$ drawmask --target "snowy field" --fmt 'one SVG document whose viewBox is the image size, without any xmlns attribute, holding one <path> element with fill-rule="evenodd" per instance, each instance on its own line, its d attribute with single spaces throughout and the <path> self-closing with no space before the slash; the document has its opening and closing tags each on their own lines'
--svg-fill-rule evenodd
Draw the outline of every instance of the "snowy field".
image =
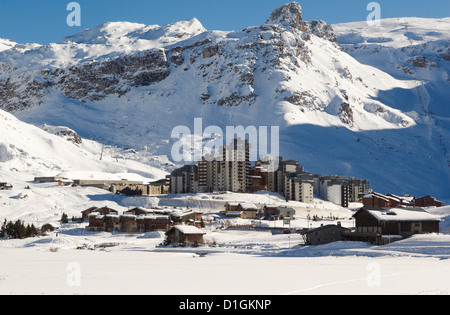
<svg viewBox="0 0 450 315">
<path fill-rule="evenodd" d="M 98 233 L 88 232 L 78 225 L 68 223 L 57 232 L 44 237 L 22 240 L 0 241 L 0 294 L 135 294 L 168 295 L 174 294 L 215 295 L 229 294 L 240 295 L 358 294 L 450 294 L 450 235 L 424 235 L 384 246 L 374 246 L 365 243 L 349 242 L 340 242 L 319 246 L 302 246 L 302 237 L 297 234 L 286 235 L 282 234 L 274 235 L 268 231 L 206 229 L 205 240 L 214 246 L 176 248 L 159 246 L 163 239 L 163 234 L 158 232 L 132 235 L 121 233 Z"/>
</svg>

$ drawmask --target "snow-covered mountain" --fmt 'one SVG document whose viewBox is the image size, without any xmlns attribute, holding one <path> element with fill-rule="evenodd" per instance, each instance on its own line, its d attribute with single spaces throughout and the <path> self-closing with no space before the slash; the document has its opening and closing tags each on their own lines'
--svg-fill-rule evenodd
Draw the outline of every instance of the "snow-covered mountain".
<svg viewBox="0 0 450 315">
<path fill-rule="evenodd" d="M 450 178 L 448 162 L 443 151 L 447 127 L 435 124 L 436 120 L 422 108 L 428 108 L 430 93 L 424 86 L 424 77 L 400 77 L 351 53 L 351 47 L 340 46 L 333 28 L 322 21 L 304 22 L 300 5 L 292 2 L 278 8 L 272 13 L 266 23 L 241 30 L 228 32 L 206 30 L 196 18 L 160 27 L 123 22 L 107 23 L 49 45 L 19 44 L 0 52 L 0 107 L 28 123 L 67 126 L 81 136 L 119 146 L 132 148 L 148 155 L 170 155 L 172 144 L 171 133 L 174 126 L 183 125 L 192 128 L 195 117 L 202 117 L 204 126 L 279 126 L 281 133 L 280 153 L 286 158 L 299 159 L 310 172 L 326 174 L 334 173 L 370 179 L 374 189 L 383 192 L 422 194 L 432 194 L 449 201 L 448 185 Z M 442 63 L 448 62 L 443 51 Z M 339 31 L 339 39 L 345 31 Z"/>
</svg>

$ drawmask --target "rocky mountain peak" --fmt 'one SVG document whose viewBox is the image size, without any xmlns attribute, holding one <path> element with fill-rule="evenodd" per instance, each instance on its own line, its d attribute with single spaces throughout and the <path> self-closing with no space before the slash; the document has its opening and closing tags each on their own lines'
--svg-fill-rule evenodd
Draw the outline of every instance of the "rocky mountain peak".
<svg viewBox="0 0 450 315">
<path fill-rule="evenodd" d="M 295 28 L 298 28 L 303 20 L 302 13 L 302 9 L 299 3 L 295 2 L 291 2 L 281 6 L 274 10 L 270 17 L 265 24 L 279 24 L 288 25 Z"/>
</svg>

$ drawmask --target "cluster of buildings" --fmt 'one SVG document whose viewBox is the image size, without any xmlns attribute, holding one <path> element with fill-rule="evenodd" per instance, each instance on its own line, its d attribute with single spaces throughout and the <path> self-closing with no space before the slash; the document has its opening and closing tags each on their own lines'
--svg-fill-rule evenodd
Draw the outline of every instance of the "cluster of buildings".
<svg viewBox="0 0 450 315">
<path fill-rule="evenodd" d="M 406 207 L 443 207 L 444 203 L 431 196 L 425 196 L 420 198 L 416 198 L 412 196 L 398 196 L 391 194 L 384 195 L 376 192 L 372 192 L 363 196 L 363 203 L 364 207 L 375 208 L 383 208 Z"/>
<path fill-rule="evenodd" d="M 313 229 L 306 229 L 300 232 L 304 238 L 305 244 L 312 245 L 319 245 L 339 241 L 350 241 L 369 242 L 376 245 L 383 245 L 406 238 L 416 234 L 440 233 L 439 224 L 441 220 L 437 217 L 428 213 L 424 209 L 412 207 L 406 208 L 395 208 L 371 209 L 363 207 L 353 215 L 355 222 L 355 228 L 344 228 L 340 224 L 323 226 Z"/>
<path fill-rule="evenodd" d="M 171 209 L 149 209 L 138 207 L 129 210 L 120 215 L 119 212 L 108 207 L 96 208 L 98 207 L 92 207 L 81 212 L 83 221 L 88 219 L 89 223 L 86 229 L 90 231 L 125 232 L 125 233 L 162 231 L 167 231 L 175 225 L 191 225 L 201 229 L 202 223 L 202 213 L 189 210 L 184 211 Z"/>
<path fill-rule="evenodd" d="M 315 196 L 343 207 L 349 207 L 350 202 L 362 202 L 366 206 L 382 208 L 405 206 L 428 207 L 432 206 L 441 207 L 443 203 L 430 196 L 419 198 L 408 196 L 383 195 L 372 191 L 368 180 L 334 175 L 324 176 L 307 172 L 299 162 L 294 160 L 284 160 L 279 156 L 276 170 L 269 168 L 270 162 L 258 161 L 252 166 L 250 159 L 250 145 L 247 140 L 237 138 L 227 145 L 221 147 L 218 155 L 206 155 L 196 164 L 186 165 L 173 171 L 166 178 L 150 183 L 143 183 L 142 181 L 86 179 L 72 180 L 60 177 L 36 177 L 35 182 L 56 182 L 60 185 L 68 185 L 86 187 L 95 187 L 108 190 L 114 194 L 155 196 L 169 194 L 182 194 L 204 192 L 225 192 L 248 193 L 259 191 L 266 191 L 275 192 L 285 197 L 287 201 L 296 201 L 313 204 Z M 0 189 L 12 189 L 5 183 L 0 183 Z"/>
<path fill-rule="evenodd" d="M 268 171 L 267 162 L 257 161 L 253 167 L 249 161 L 250 145 L 246 140 L 234 139 L 233 143 L 220 147 L 220 154 L 216 156 L 206 155 L 197 164 L 184 166 L 173 171 L 170 175 L 170 193 L 190 193 L 220 191 L 227 191 L 241 193 L 248 193 L 265 190 L 281 194 L 287 199 L 307 203 L 313 203 L 315 195 L 339 205 L 348 207 L 349 202 L 360 201 L 362 197 L 369 192 L 369 181 L 338 176 L 323 176 L 306 172 L 304 168 L 298 161 L 290 160 L 284 160 L 280 157 L 278 163 L 278 168 L 273 171 Z"/>
<path fill-rule="evenodd" d="M 142 181 L 134 181 L 126 179 L 115 180 L 107 179 L 77 179 L 73 180 L 62 177 L 55 176 L 51 177 L 35 177 L 33 181 L 41 183 L 57 183 L 61 186 L 88 187 L 93 187 L 110 191 L 111 193 L 129 195 L 138 195 L 151 196 L 164 195 L 170 193 L 170 183 L 168 179 L 163 179 L 150 183 L 145 183 Z"/>
<path fill-rule="evenodd" d="M 96 232 L 101 231 L 133 233 L 138 232 L 142 233 L 147 232 L 162 231 L 166 233 L 166 243 L 183 244 L 204 244 L 203 236 L 205 233 L 201 230 L 202 222 L 201 213 L 189 210 L 185 211 L 179 211 L 159 209 L 149 209 L 137 207 L 126 211 L 121 215 L 115 210 L 108 207 L 97 208 L 96 206 L 82 211 L 82 219 L 89 219 L 89 224 L 85 229 Z"/>
</svg>

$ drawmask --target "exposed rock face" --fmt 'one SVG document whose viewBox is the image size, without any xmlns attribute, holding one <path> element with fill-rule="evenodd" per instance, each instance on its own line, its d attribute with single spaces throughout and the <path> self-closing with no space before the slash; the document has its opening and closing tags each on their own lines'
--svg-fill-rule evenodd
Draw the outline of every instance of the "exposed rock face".
<svg viewBox="0 0 450 315">
<path fill-rule="evenodd" d="M 73 130 L 66 127 L 58 127 L 46 125 L 42 125 L 44 126 L 41 126 L 41 129 L 50 133 L 56 135 L 69 141 L 77 145 L 79 145 L 83 142 L 81 137 Z"/>
<path fill-rule="evenodd" d="M 413 65 L 414 67 L 419 68 L 437 68 L 439 67 L 438 64 L 432 61 L 428 58 L 424 56 L 417 56 L 407 61 L 409 63 Z"/>
<path fill-rule="evenodd" d="M 265 24 L 277 24 L 288 25 L 294 28 L 299 28 L 303 20 L 302 13 L 302 9 L 300 5 L 296 2 L 291 2 L 280 7 L 273 11 L 270 17 Z"/>
<path fill-rule="evenodd" d="M 128 55 L 118 58 L 101 62 L 96 61 L 65 69 L 47 70 L 42 73 L 48 85 L 59 89 L 69 98 L 78 99 L 84 102 L 101 100 L 109 95 L 114 94 L 121 96 L 128 92 L 130 87 L 148 86 L 155 83 L 160 82 L 169 76 L 168 63 L 165 51 L 160 49 L 154 50 L 133 55 Z"/>
</svg>

